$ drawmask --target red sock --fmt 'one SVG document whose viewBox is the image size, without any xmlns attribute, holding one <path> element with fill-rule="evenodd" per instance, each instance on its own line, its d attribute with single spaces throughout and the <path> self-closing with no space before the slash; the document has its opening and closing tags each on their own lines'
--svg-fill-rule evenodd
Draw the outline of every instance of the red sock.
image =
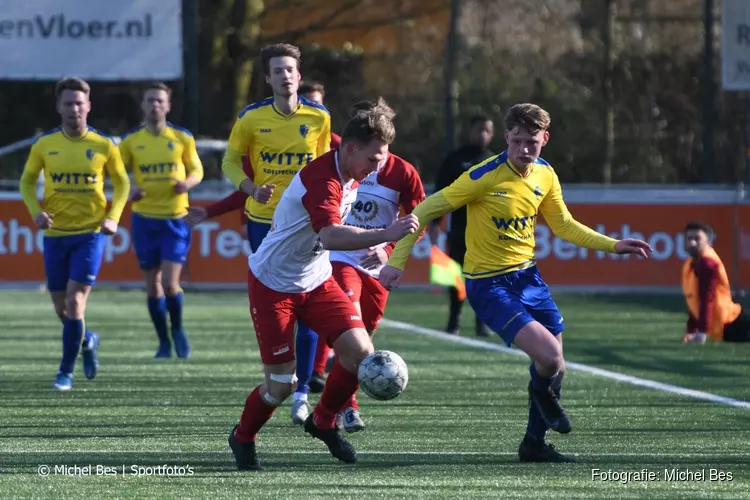
<svg viewBox="0 0 750 500">
<path fill-rule="evenodd" d="M 358 405 L 356 397 L 356 391 L 344 405 L 342 409 L 343 410 L 347 410 L 345 409 L 351 408 L 355 410 L 358 410 Z"/>
<path fill-rule="evenodd" d="M 313 367 L 313 371 L 317 373 L 324 374 L 328 359 L 330 350 L 324 339 L 321 336 L 318 341 L 314 362 Z"/>
<path fill-rule="evenodd" d="M 321 397 L 313 413 L 313 422 L 315 426 L 321 429 L 330 429 L 334 427 L 337 415 L 343 406 L 357 390 L 359 385 L 357 375 L 347 371 L 341 366 L 337 359 L 328 377 Z"/>
<path fill-rule="evenodd" d="M 235 432 L 235 438 L 238 442 L 243 443 L 254 441 L 259 431 L 272 416 L 276 409 L 276 407 L 270 405 L 260 396 L 260 386 L 257 386 L 248 397 L 246 401 L 245 407 L 240 419 L 240 423 Z"/>
<path fill-rule="evenodd" d="M 352 395 L 344 404 L 340 411 L 344 411 L 349 408 L 351 408 L 355 410 L 358 410 L 358 403 L 356 397 L 357 392 L 355 389 L 355 391 Z"/>
</svg>

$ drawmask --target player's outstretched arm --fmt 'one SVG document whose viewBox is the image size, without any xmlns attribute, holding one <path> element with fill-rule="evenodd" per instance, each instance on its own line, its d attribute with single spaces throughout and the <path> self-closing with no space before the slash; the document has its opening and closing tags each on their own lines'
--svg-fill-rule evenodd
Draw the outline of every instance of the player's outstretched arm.
<svg viewBox="0 0 750 500">
<path fill-rule="evenodd" d="M 575 220 L 567 208 L 563 200 L 561 187 L 558 179 L 555 174 L 552 188 L 542 201 L 540 208 L 545 220 L 555 235 L 581 247 L 610 253 L 627 254 L 635 254 L 647 259 L 652 250 L 649 244 L 641 240 L 631 239 L 617 240 L 602 234 Z"/>
<path fill-rule="evenodd" d="M 400 240 L 405 236 L 416 232 L 419 225 L 418 218 L 414 214 L 410 214 L 397 220 L 387 228 L 367 230 L 352 226 L 337 224 L 328 225 L 319 230 L 320 241 L 327 250 L 338 250 L 342 251 L 364 249 L 386 242 Z"/>
<path fill-rule="evenodd" d="M 390 289 L 398 285 L 403 274 L 403 270 L 413 247 L 424 229 L 431 221 L 452 211 L 457 208 L 448 201 L 443 191 L 439 191 L 426 199 L 416 207 L 412 213 L 419 218 L 419 228 L 412 234 L 407 235 L 397 243 L 387 263 L 380 271 L 380 282 L 386 289 Z"/>
<path fill-rule="evenodd" d="M 397 243 L 389 260 L 380 272 L 380 282 L 385 288 L 390 289 L 398 285 L 403 275 L 403 270 L 413 247 L 422 231 L 430 222 L 478 199 L 490 188 L 494 182 L 493 177 L 486 174 L 484 166 L 494 160 L 491 159 L 474 167 L 460 176 L 460 177 L 447 187 L 430 196 L 416 207 L 413 213 L 419 218 L 420 227 L 416 233 L 408 236 Z"/>
<path fill-rule="evenodd" d="M 415 233 L 408 235 L 397 243 L 386 265 L 402 270 L 405 266 L 411 250 L 425 227 L 433 220 L 449 213 L 457 208 L 451 204 L 445 196 L 443 191 L 439 191 L 427 198 L 415 208 L 412 214 L 417 216 L 419 223 L 419 228 Z"/>
</svg>

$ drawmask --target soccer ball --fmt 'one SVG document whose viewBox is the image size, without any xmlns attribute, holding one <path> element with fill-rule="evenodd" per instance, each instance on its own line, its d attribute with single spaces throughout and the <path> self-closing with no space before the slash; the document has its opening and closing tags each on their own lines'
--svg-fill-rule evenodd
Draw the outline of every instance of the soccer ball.
<svg viewBox="0 0 750 500">
<path fill-rule="evenodd" d="M 379 400 L 389 400 L 398 396 L 405 388 L 408 382 L 408 368 L 403 359 L 397 354 L 391 351 L 381 350 L 374 352 L 366 357 L 359 366 L 358 373 L 359 384 L 362 389 L 369 397 Z"/>
</svg>

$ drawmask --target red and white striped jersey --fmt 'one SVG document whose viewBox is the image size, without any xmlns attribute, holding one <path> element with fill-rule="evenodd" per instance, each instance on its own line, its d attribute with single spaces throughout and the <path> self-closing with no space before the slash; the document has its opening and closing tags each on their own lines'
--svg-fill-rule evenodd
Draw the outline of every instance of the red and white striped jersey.
<svg viewBox="0 0 750 500">
<path fill-rule="evenodd" d="M 250 268 L 257 279 L 271 289 L 286 293 L 303 293 L 312 291 L 328 279 L 332 274 L 328 251 L 324 249 L 318 233 L 323 227 L 342 224 L 350 212 L 357 195 L 357 182 L 353 180 L 345 183 L 340 173 L 337 151 L 331 151 L 314 160 L 298 172 L 284 192 L 274 213 L 271 229 L 256 252 L 249 257 Z"/>
<path fill-rule="evenodd" d="M 367 229 L 383 229 L 389 226 L 399 217 L 400 213 L 409 214 L 425 197 L 424 189 L 420 178 L 414 166 L 390 152 L 383 166 L 359 183 L 356 201 L 349 216 L 345 220 L 345 224 Z M 361 268 L 360 263 L 369 250 L 331 251 L 330 260 L 346 263 L 365 273 L 377 278 L 382 266 L 372 270 Z M 385 247 L 390 256 L 394 243 L 383 243 L 378 247 Z"/>
</svg>

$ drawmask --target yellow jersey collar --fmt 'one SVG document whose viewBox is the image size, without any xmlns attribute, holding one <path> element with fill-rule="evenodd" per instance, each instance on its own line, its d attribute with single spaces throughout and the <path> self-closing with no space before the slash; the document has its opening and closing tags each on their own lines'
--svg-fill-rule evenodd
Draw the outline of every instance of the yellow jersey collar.
<svg viewBox="0 0 750 500">
<path fill-rule="evenodd" d="M 507 163 L 508 167 L 517 175 L 522 178 L 528 178 L 532 173 L 534 168 L 535 162 L 530 163 L 523 174 L 518 168 L 513 165 L 512 161 L 508 157 Z"/>
<path fill-rule="evenodd" d="M 145 122 L 142 123 L 144 129 L 145 129 L 148 134 L 154 137 L 160 137 L 164 136 L 167 129 L 169 128 L 169 124 L 167 122 L 158 134 L 155 133 L 150 129 L 149 128 Z"/>
<path fill-rule="evenodd" d="M 297 105 L 292 111 L 289 115 L 285 114 L 278 109 L 275 104 L 275 97 L 271 105 L 275 113 L 276 113 L 282 117 L 286 118 L 290 118 L 294 116 L 301 108 L 303 104 L 302 104 L 301 100 L 298 95 L 297 101 Z"/>
<path fill-rule="evenodd" d="M 71 136 L 66 133 L 64 127 L 61 127 L 60 130 L 63 136 L 67 139 L 75 142 L 78 141 L 82 140 L 87 137 L 87 136 L 90 131 L 90 127 L 87 126 L 83 133 L 80 136 L 76 137 Z"/>
</svg>

